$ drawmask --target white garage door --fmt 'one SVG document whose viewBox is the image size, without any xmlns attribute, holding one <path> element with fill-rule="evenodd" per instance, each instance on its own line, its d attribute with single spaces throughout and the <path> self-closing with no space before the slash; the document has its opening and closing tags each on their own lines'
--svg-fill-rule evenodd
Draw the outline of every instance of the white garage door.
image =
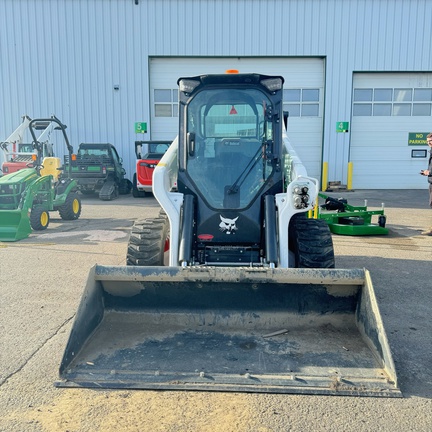
<svg viewBox="0 0 432 432">
<path fill-rule="evenodd" d="M 150 132 L 151 139 L 162 139 L 172 140 L 177 134 L 178 127 L 177 86 L 178 77 L 191 76 L 213 73 L 224 73 L 228 69 L 238 69 L 240 73 L 258 73 L 272 75 L 280 75 L 285 78 L 284 91 L 284 110 L 289 111 L 290 115 L 288 130 L 288 134 L 299 155 L 306 167 L 309 175 L 319 179 L 321 172 L 321 164 L 323 124 L 324 88 L 324 60 L 317 58 L 150 58 L 150 93 L 151 97 L 150 106 L 151 117 Z"/>
<path fill-rule="evenodd" d="M 429 150 L 427 145 L 421 145 L 422 141 L 426 142 L 425 133 L 432 131 L 432 73 L 359 73 L 354 75 L 350 159 L 353 163 L 353 187 L 359 189 L 422 189 L 428 186 L 425 178 L 419 175 L 420 169 L 426 169 L 427 162 L 425 150 Z M 416 134 L 421 138 L 409 141 L 410 134 Z"/>
</svg>

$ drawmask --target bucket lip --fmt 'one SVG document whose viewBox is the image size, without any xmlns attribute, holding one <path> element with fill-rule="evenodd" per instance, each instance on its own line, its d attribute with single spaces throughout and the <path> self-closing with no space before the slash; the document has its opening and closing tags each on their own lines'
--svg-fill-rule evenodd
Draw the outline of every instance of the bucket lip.
<svg viewBox="0 0 432 432">
<path fill-rule="evenodd" d="M 367 269 L 322 269 L 288 268 L 234 267 L 186 267 L 148 266 L 144 267 L 134 266 L 105 266 L 96 264 L 94 268 L 96 280 L 131 281 L 160 281 L 164 280 L 172 282 L 180 281 L 244 282 L 254 282 L 259 283 L 274 282 L 329 285 L 364 285 Z"/>
<path fill-rule="evenodd" d="M 349 381 L 334 375 L 322 376 L 305 376 L 301 374 L 289 373 L 283 376 L 246 374 L 215 374 L 207 372 L 187 373 L 165 373 L 161 371 L 144 372 L 138 376 L 128 374 L 124 374 L 120 371 L 99 371 L 93 368 L 91 374 L 83 374 L 74 372 L 70 370 L 63 373 L 60 378 L 53 383 L 57 388 L 82 388 L 146 390 L 214 391 L 260 393 L 319 395 L 369 397 L 400 398 L 404 396 L 401 391 L 395 384 L 384 379 L 368 380 L 356 379 Z"/>
</svg>

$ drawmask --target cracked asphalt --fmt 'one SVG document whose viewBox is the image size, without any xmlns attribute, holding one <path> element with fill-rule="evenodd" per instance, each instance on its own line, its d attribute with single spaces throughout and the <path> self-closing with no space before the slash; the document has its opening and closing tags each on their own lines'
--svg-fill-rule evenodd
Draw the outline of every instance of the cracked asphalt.
<svg viewBox="0 0 432 432">
<path fill-rule="evenodd" d="M 134 391 L 99 391 L 83 389 L 58 389 L 53 386 L 71 327 L 90 269 L 95 264 L 124 265 L 130 228 L 137 218 L 157 216 L 159 209 L 154 198 L 135 199 L 131 196 L 122 196 L 113 202 L 103 202 L 94 197 L 82 197 L 83 211 L 78 221 L 63 221 L 54 213 L 47 231 L 31 234 L 29 238 L 13 243 L 0 243 L 0 431 L 146 431 L 289 431 L 432 431 L 432 321 L 430 317 L 432 308 L 431 281 L 432 237 L 419 235 L 422 230 L 432 225 L 432 210 L 427 207 L 427 189 L 411 191 L 353 191 L 327 194 L 335 197 L 344 196 L 352 205 L 363 205 L 365 198 L 369 209 L 378 209 L 384 201 L 390 235 L 386 236 L 364 237 L 333 236 L 337 268 L 365 267 L 370 270 L 404 398 L 388 399 L 258 394 Z"/>
</svg>

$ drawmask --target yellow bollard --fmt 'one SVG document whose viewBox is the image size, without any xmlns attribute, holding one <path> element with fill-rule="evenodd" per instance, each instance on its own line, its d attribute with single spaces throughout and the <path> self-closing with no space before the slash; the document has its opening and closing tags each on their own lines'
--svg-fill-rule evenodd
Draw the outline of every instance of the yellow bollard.
<svg viewBox="0 0 432 432">
<path fill-rule="evenodd" d="M 349 162 L 348 164 L 347 179 L 347 190 L 352 190 L 352 184 L 353 166 L 353 162 Z"/>
<path fill-rule="evenodd" d="M 314 219 L 318 219 L 319 214 L 319 210 L 318 201 L 317 201 L 314 207 L 313 213 L 313 217 Z"/>
<path fill-rule="evenodd" d="M 322 191 L 326 191 L 327 190 L 328 180 L 328 162 L 323 162 L 322 173 L 322 178 L 321 189 Z"/>
</svg>

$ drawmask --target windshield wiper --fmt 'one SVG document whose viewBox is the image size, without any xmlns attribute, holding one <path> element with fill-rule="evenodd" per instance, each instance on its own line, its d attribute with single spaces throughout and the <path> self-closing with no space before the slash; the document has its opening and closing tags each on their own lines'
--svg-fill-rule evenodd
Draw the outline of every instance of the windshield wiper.
<svg viewBox="0 0 432 432">
<path fill-rule="evenodd" d="M 253 169 L 258 163 L 261 159 L 260 153 L 262 152 L 262 147 L 259 147 L 257 151 L 253 157 L 248 163 L 240 175 L 236 180 L 229 188 L 227 191 L 228 194 L 236 194 L 245 180 L 252 171 Z"/>
</svg>

